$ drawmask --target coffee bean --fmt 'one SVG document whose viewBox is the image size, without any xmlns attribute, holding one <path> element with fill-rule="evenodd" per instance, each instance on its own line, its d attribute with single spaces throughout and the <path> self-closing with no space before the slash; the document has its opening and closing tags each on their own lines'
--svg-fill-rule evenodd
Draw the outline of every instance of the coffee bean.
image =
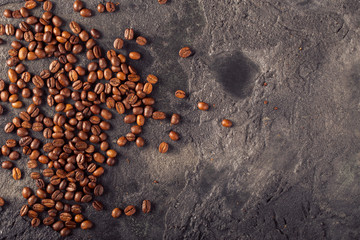
<svg viewBox="0 0 360 240">
<path fill-rule="evenodd" d="M 123 136 L 121 137 L 117 140 L 117 145 L 121 147 L 126 145 L 127 141 L 126 137 Z"/>
<path fill-rule="evenodd" d="M 126 40 L 132 40 L 134 37 L 134 30 L 131 28 L 127 28 L 126 30 L 125 28 L 124 37 Z"/>
<path fill-rule="evenodd" d="M 136 43 L 141 46 L 143 46 L 147 44 L 147 39 L 144 37 L 140 36 L 136 38 Z"/>
<path fill-rule="evenodd" d="M 91 31 L 90 32 L 92 37 L 96 39 L 100 38 L 101 34 L 97 29 L 91 29 Z"/>
<path fill-rule="evenodd" d="M 20 180 L 21 178 L 21 172 L 19 168 L 15 167 L 14 169 L 13 167 L 12 173 L 13 179 L 16 180 Z"/>
<path fill-rule="evenodd" d="M 152 84 L 156 84 L 158 82 L 158 78 L 154 75 L 151 74 L 147 76 L 147 81 Z"/>
<path fill-rule="evenodd" d="M 197 105 L 199 110 L 206 111 L 209 109 L 209 105 L 207 103 L 203 102 L 199 102 Z"/>
<path fill-rule="evenodd" d="M 78 0 L 76 0 L 73 4 L 73 10 L 76 12 L 80 12 L 84 7 L 84 5 L 82 1 Z"/>
<path fill-rule="evenodd" d="M 3 13 L 4 17 L 8 18 L 12 18 L 12 11 L 8 9 L 5 9 Z"/>
<path fill-rule="evenodd" d="M 148 200 L 143 200 L 142 205 L 142 211 L 145 213 L 149 213 L 151 210 L 151 202 Z"/>
<path fill-rule="evenodd" d="M 29 206 L 27 205 L 23 205 L 21 208 L 20 212 L 20 216 L 22 216 L 22 217 L 27 215 L 29 210 Z"/>
<path fill-rule="evenodd" d="M 93 208 L 97 211 L 102 211 L 103 209 L 103 204 L 102 203 L 98 201 L 94 201 L 92 204 Z"/>
<path fill-rule="evenodd" d="M 186 93 L 185 92 L 181 90 L 177 90 L 175 93 L 175 96 L 178 98 L 182 99 L 186 97 Z"/>
<path fill-rule="evenodd" d="M 76 226 L 76 222 L 72 221 L 66 221 L 65 224 L 66 228 L 70 229 L 74 229 L 78 226 Z"/>
<path fill-rule="evenodd" d="M 76 214 L 74 218 L 75 222 L 79 223 L 84 221 L 84 216 L 81 214 L 77 214 L 77 216 Z"/>
<path fill-rule="evenodd" d="M 1 196 L 0 199 L 0 207 L 4 206 L 5 204 L 5 202 L 3 198 Z"/>
<path fill-rule="evenodd" d="M 116 38 L 113 44 L 113 47 L 116 49 L 122 49 L 124 44 L 124 41 L 120 38 Z"/>
<path fill-rule="evenodd" d="M 52 226 L 53 230 L 58 231 L 59 231 L 64 227 L 64 223 L 62 221 L 59 221 L 55 222 Z"/>
<path fill-rule="evenodd" d="M 227 119 L 223 119 L 225 120 L 222 120 L 221 125 L 222 123 L 222 126 L 229 128 L 233 125 L 231 121 Z"/>
<path fill-rule="evenodd" d="M 133 60 L 139 60 L 141 58 L 141 54 L 137 52 L 130 52 L 129 54 L 129 58 Z"/>
<path fill-rule="evenodd" d="M 26 1 L 24 7 L 28 9 L 32 9 L 36 7 L 37 5 L 37 3 L 35 1 L 31 0 L 30 1 Z"/>
<path fill-rule="evenodd" d="M 76 34 L 79 34 L 81 32 L 81 28 L 80 26 L 77 22 L 73 21 L 71 21 L 69 25 L 72 32 Z M 50 70 L 51 72 L 51 69 Z"/>
<path fill-rule="evenodd" d="M 30 188 L 28 187 L 24 187 L 22 191 L 22 196 L 26 199 L 28 199 L 32 194 L 32 192 Z"/>
<path fill-rule="evenodd" d="M 83 229 L 84 230 L 89 229 L 93 227 L 93 223 L 91 221 L 87 220 L 86 220 L 82 222 L 80 226 L 82 230 Z"/>
<path fill-rule="evenodd" d="M 145 145 L 145 141 L 142 137 L 138 137 L 136 140 L 136 143 L 137 147 L 143 147 Z"/>
<path fill-rule="evenodd" d="M 167 3 L 167 0 L 158 0 L 158 3 L 162 5 Z"/>
<path fill-rule="evenodd" d="M 33 205 L 32 208 L 33 210 L 39 213 L 44 211 L 45 207 L 44 205 L 37 203 Z"/>
<path fill-rule="evenodd" d="M 39 226 L 41 222 L 39 218 L 33 218 L 31 222 L 32 227 L 38 227 Z"/>
<path fill-rule="evenodd" d="M 104 5 L 100 3 L 99 5 L 98 3 L 97 10 L 99 13 L 103 13 L 105 10 L 105 6 Z"/>
<path fill-rule="evenodd" d="M 99 196 L 103 195 L 104 191 L 104 189 L 102 185 L 98 184 L 94 189 L 94 194 L 95 196 Z"/>
<path fill-rule="evenodd" d="M 190 48 L 188 47 L 183 47 L 185 48 L 180 49 L 179 54 L 179 56 L 183 58 L 187 58 L 191 56 L 193 54 Z"/>
<path fill-rule="evenodd" d="M 127 206 L 124 210 L 125 215 L 127 216 L 131 216 L 135 214 L 136 210 L 135 206 L 131 205 Z"/>
<path fill-rule="evenodd" d="M 159 146 L 159 152 L 162 153 L 166 153 L 168 151 L 169 147 L 169 146 L 166 142 L 162 142 Z"/>
<path fill-rule="evenodd" d="M 92 15 L 92 11 L 89 9 L 85 8 L 80 11 L 80 15 L 83 17 L 91 17 Z"/>
<path fill-rule="evenodd" d="M 1 167 L 4 169 L 11 169 L 13 167 L 13 163 L 10 161 L 4 161 L 3 163 L 2 161 Z"/>
<path fill-rule="evenodd" d="M 106 5 L 106 11 L 109 12 L 114 12 L 116 8 L 115 4 L 112 2 L 107 2 Z"/>
<path fill-rule="evenodd" d="M 53 5 L 51 1 L 45 1 L 43 5 L 43 10 L 47 12 L 51 11 L 53 7 Z"/>
<path fill-rule="evenodd" d="M 48 226 L 52 225 L 55 221 L 54 217 L 49 216 L 49 217 L 44 218 L 43 223 L 44 225 Z"/>
<path fill-rule="evenodd" d="M 152 114 L 152 118 L 156 120 L 162 120 L 166 118 L 166 114 L 163 112 L 157 111 Z"/>
<path fill-rule="evenodd" d="M 169 136 L 171 140 L 175 141 L 179 140 L 179 134 L 178 133 L 174 131 L 170 131 Z"/>
<path fill-rule="evenodd" d="M 71 230 L 69 228 L 65 227 L 66 228 L 61 229 L 60 234 L 62 237 L 65 237 L 71 234 Z"/>
<path fill-rule="evenodd" d="M 180 120 L 180 115 L 178 114 L 173 114 L 170 121 L 171 123 L 171 125 L 175 125 L 179 124 Z"/>
</svg>

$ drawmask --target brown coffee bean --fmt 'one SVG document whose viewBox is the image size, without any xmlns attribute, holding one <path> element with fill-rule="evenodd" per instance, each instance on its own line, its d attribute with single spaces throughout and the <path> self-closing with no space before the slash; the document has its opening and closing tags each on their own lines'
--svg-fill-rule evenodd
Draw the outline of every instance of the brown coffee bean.
<svg viewBox="0 0 360 240">
<path fill-rule="evenodd" d="M 22 217 L 27 215 L 29 210 L 29 206 L 27 205 L 23 205 L 21 208 L 20 212 L 20 216 L 22 216 Z"/>
<path fill-rule="evenodd" d="M 141 46 L 143 46 L 147 44 L 147 39 L 144 37 L 140 36 L 136 38 L 136 43 Z"/>
<path fill-rule="evenodd" d="M 115 208 L 112 210 L 112 214 L 111 214 L 113 218 L 117 218 L 120 217 L 120 216 L 122 212 L 120 208 Z"/>
<path fill-rule="evenodd" d="M 124 38 L 127 40 L 132 40 L 134 37 L 134 30 L 131 28 L 126 28 L 124 34 Z"/>
<path fill-rule="evenodd" d="M 60 230 L 60 235 L 63 237 L 69 236 L 71 234 L 71 230 L 68 228 L 66 227 Z"/>
<path fill-rule="evenodd" d="M 187 58 L 191 56 L 193 54 L 190 48 L 188 47 L 183 47 L 185 48 L 180 49 L 179 54 L 179 56 L 183 58 Z"/>
<path fill-rule="evenodd" d="M 41 204 L 37 203 L 33 205 L 32 208 L 33 210 L 39 213 L 44 211 L 45 210 L 45 206 Z"/>
<path fill-rule="evenodd" d="M 175 141 L 179 140 L 179 134 L 178 133 L 174 131 L 170 131 L 169 136 L 171 140 Z"/>
<path fill-rule="evenodd" d="M 52 226 L 53 230 L 58 231 L 59 231 L 64 227 L 64 223 L 62 221 L 59 221 L 55 222 Z"/>
<path fill-rule="evenodd" d="M 76 0 L 73 4 L 73 10 L 76 12 L 80 12 L 84 7 L 84 5 L 82 1 L 78 0 Z"/>
<path fill-rule="evenodd" d="M 28 199 L 32 194 L 32 190 L 28 187 L 24 187 L 22 191 L 22 196 L 26 199 Z"/>
<path fill-rule="evenodd" d="M 166 114 L 163 112 L 157 111 L 152 114 L 152 118 L 156 120 L 162 120 L 166 118 Z"/>
<path fill-rule="evenodd" d="M 13 179 L 16 180 L 20 180 L 21 178 L 21 172 L 19 168 L 15 167 L 14 169 L 13 167 L 12 173 Z"/>
<path fill-rule="evenodd" d="M 113 47 L 116 49 L 122 49 L 124 44 L 124 41 L 120 38 L 116 38 L 113 44 Z"/>
<path fill-rule="evenodd" d="M 131 132 L 136 135 L 139 135 L 142 131 L 142 130 L 141 126 L 137 125 L 133 125 L 131 128 Z"/>
<path fill-rule="evenodd" d="M 44 218 L 43 223 L 44 225 L 48 226 L 52 225 L 55 221 L 54 217 L 49 216 L 49 217 Z"/>
<path fill-rule="evenodd" d="M 106 11 L 109 12 L 114 12 L 116 8 L 115 4 L 112 2 L 107 2 L 106 5 Z"/>
<path fill-rule="evenodd" d="M 150 74 L 147 76 L 147 81 L 152 84 L 156 84 L 158 82 L 158 78 L 154 75 Z"/>
<path fill-rule="evenodd" d="M 145 213 L 149 213 L 151 210 L 151 202 L 148 200 L 143 200 L 142 205 L 142 211 Z"/>
<path fill-rule="evenodd" d="M 97 39 L 101 37 L 101 33 L 96 29 L 91 29 L 90 33 L 93 38 Z"/>
<path fill-rule="evenodd" d="M 80 26 L 77 22 L 73 21 L 71 21 L 69 25 L 72 32 L 76 34 L 79 34 L 81 32 L 81 28 Z M 50 70 L 51 72 L 51 69 Z"/>
<path fill-rule="evenodd" d="M 82 230 L 83 229 L 84 230 L 89 229 L 93 227 L 93 223 L 91 221 L 87 220 L 86 220 L 82 222 L 80 226 Z"/>
<path fill-rule="evenodd" d="M 41 222 L 39 218 L 33 218 L 31 222 L 32 227 L 38 227 L 39 226 Z"/>
<path fill-rule="evenodd" d="M 97 10 L 99 13 L 103 13 L 105 10 L 105 6 L 104 5 L 100 3 L 99 5 L 98 3 Z"/>
<path fill-rule="evenodd" d="M 52 10 L 53 6 L 52 2 L 50 1 L 45 1 L 43 5 L 43 10 L 47 12 L 50 12 Z"/>
<path fill-rule="evenodd" d="M 2 161 L 1 167 L 4 169 L 11 169 L 13 167 L 13 163 L 10 161 L 4 161 L 3 163 Z"/>
<path fill-rule="evenodd" d="M 0 199 L 0 207 L 4 206 L 5 204 L 5 202 L 3 198 L 1 196 Z"/>
<path fill-rule="evenodd" d="M 129 58 L 133 60 L 139 60 L 141 58 L 141 54 L 137 52 L 130 52 L 129 54 Z"/>
<path fill-rule="evenodd" d="M 131 205 L 127 206 L 124 210 L 125 215 L 127 216 L 131 216 L 135 214 L 136 210 L 135 206 Z"/>
<path fill-rule="evenodd" d="M 104 191 L 104 187 L 102 185 L 98 184 L 94 189 L 94 194 L 95 196 L 99 196 L 103 195 Z"/>
<path fill-rule="evenodd" d="M 203 102 L 199 102 L 197 105 L 199 110 L 206 111 L 209 109 L 209 105 L 207 103 Z"/>
<path fill-rule="evenodd" d="M 186 93 L 185 92 L 181 90 L 177 90 L 175 93 L 175 96 L 178 98 L 182 99 L 186 97 Z"/>
<path fill-rule="evenodd" d="M 166 142 L 162 142 L 159 146 L 159 152 L 162 153 L 166 153 L 168 151 L 169 147 L 169 146 Z"/>
<path fill-rule="evenodd" d="M 26 1 L 24 7 L 28 9 L 32 9 L 36 7 L 37 5 L 37 3 L 35 1 L 31 0 L 30 1 Z"/>
<path fill-rule="evenodd" d="M 127 141 L 126 137 L 123 136 L 121 137 L 117 140 L 117 145 L 121 147 L 126 145 Z"/>
<path fill-rule="evenodd" d="M 137 138 L 135 144 L 136 142 L 137 147 L 143 147 L 145 144 L 145 140 L 141 137 L 139 137 Z"/>
<path fill-rule="evenodd" d="M 14 131 L 15 127 L 13 123 L 7 123 L 5 126 L 4 131 L 7 133 L 12 133 L 10 132 Z"/>
<path fill-rule="evenodd" d="M 12 18 L 12 11 L 8 9 L 5 9 L 3 13 L 4 17 L 8 18 Z"/>
<path fill-rule="evenodd" d="M 162 5 L 167 3 L 167 0 L 158 0 L 158 3 Z"/>
<path fill-rule="evenodd" d="M 92 204 L 93 208 L 97 211 L 102 211 L 103 209 L 103 204 L 102 203 L 98 201 L 94 201 Z"/>
<path fill-rule="evenodd" d="M 223 119 L 225 120 L 222 120 L 221 125 L 222 123 L 222 126 L 229 128 L 233 125 L 231 121 L 227 119 Z"/>
<path fill-rule="evenodd" d="M 181 119 L 179 114 L 173 114 L 171 118 L 171 125 L 175 125 L 179 124 L 180 120 Z"/>
<path fill-rule="evenodd" d="M 92 15 L 92 11 L 89 9 L 85 8 L 80 11 L 80 15 L 83 17 L 91 17 Z"/>
<path fill-rule="evenodd" d="M 6 24 L 5 27 L 5 31 L 6 35 L 11 36 L 15 35 L 15 29 L 13 25 L 11 24 Z"/>
</svg>

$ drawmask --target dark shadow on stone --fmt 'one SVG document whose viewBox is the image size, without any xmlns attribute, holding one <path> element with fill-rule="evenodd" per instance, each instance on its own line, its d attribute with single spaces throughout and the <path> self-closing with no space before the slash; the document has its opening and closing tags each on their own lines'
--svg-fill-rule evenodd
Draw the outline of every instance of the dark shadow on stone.
<svg viewBox="0 0 360 240">
<path fill-rule="evenodd" d="M 231 52 L 233 53 L 226 52 L 228 53 L 221 54 L 215 57 L 211 65 L 213 70 L 215 72 L 217 81 L 221 83 L 226 91 L 232 95 L 239 98 L 245 98 L 251 95 L 254 85 L 254 81 L 259 71 L 259 67 L 253 62 L 241 53 L 239 52 Z"/>
</svg>

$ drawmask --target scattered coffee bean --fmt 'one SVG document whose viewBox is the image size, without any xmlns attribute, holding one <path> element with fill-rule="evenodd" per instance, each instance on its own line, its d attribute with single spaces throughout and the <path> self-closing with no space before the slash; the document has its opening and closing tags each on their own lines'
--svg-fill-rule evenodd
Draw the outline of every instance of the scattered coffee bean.
<svg viewBox="0 0 360 240">
<path fill-rule="evenodd" d="M 109 12 L 114 12 L 116 8 L 115 4 L 111 2 L 107 2 L 106 5 L 106 11 Z"/>
<path fill-rule="evenodd" d="M 104 5 L 100 3 L 99 5 L 98 3 L 97 10 L 99 13 L 103 13 L 105 10 L 105 6 Z"/>
<path fill-rule="evenodd" d="M 4 206 L 5 204 L 5 202 L 3 198 L 1 196 L 0 199 L 0 207 Z"/>
<path fill-rule="evenodd" d="M 233 125 L 231 121 L 227 119 L 223 119 L 225 120 L 222 120 L 221 125 L 222 123 L 222 126 L 229 128 Z"/>
<path fill-rule="evenodd" d="M 162 153 L 166 153 L 168 151 L 169 147 L 169 146 L 166 142 L 162 142 L 159 146 L 159 152 Z"/>
<path fill-rule="evenodd" d="M 170 131 L 169 135 L 170 139 L 174 141 L 178 141 L 179 139 L 179 134 L 178 133 L 174 131 Z"/>
<path fill-rule="evenodd" d="M 166 4 L 167 2 L 167 0 L 158 0 L 158 3 L 162 5 L 162 4 Z"/>
<path fill-rule="evenodd" d="M 84 5 L 82 1 L 78 0 L 76 0 L 73 4 L 73 8 L 75 12 L 80 12 L 84 7 Z"/>
<path fill-rule="evenodd" d="M 90 9 L 84 8 L 80 11 L 80 15 L 83 17 L 91 17 L 92 15 L 92 11 Z"/>
<path fill-rule="evenodd" d="M 122 213 L 121 209 L 117 208 L 115 208 L 112 210 L 112 214 L 111 214 L 113 218 L 117 218 L 120 217 L 121 213 Z"/>
<path fill-rule="evenodd" d="M 88 229 L 92 228 L 93 227 L 93 223 L 91 221 L 87 220 L 86 220 L 82 222 L 81 225 L 81 229 L 85 230 Z"/>
<path fill-rule="evenodd" d="M 199 110 L 206 111 L 209 109 L 209 105 L 207 103 L 203 102 L 199 102 L 197 105 Z"/>
<path fill-rule="evenodd" d="M 20 180 L 21 178 L 21 172 L 19 168 L 15 167 L 14 169 L 13 167 L 12 173 L 13 179 L 16 180 Z"/>
<path fill-rule="evenodd" d="M 149 213 L 151 210 L 151 202 L 148 200 L 143 200 L 142 205 L 142 211 L 145 213 Z"/>
<path fill-rule="evenodd" d="M 135 206 L 131 205 L 127 206 L 124 210 L 125 215 L 127 216 L 131 216 L 135 214 L 136 210 Z"/>
<path fill-rule="evenodd" d="M 186 93 L 185 92 L 181 90 L 177 90 L 175 93 L 175 96 L 178 98 L 182 99 L 186 97 Z"/>
<path fill-rule="evenodd" d="M 179 55 L 179 56 L 183 58 L 187 58 L 191 56 L 192 54 L 192 52 L 190 48 L 189 47 L 185 47 L 181 49 L 180 48 Z"/>
</svg>

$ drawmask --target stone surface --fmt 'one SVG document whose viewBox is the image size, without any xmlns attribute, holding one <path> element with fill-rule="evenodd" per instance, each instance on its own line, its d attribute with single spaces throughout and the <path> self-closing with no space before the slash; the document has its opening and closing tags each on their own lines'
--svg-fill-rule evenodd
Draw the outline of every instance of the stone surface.
<svg viewBox="0 0 360 240">
<path fill-rule="evenodd" d="M 120 118 L 112 121 L 113 127 L 110 133 L 112 143 L 121 154 L 115 167 L 106 167 L 106 174 L 100 181 L 106 185 L 106 194 L 99 198 L 105 205 L 104 212 L 97 212 L 89 206 L 84 214 L 96 224 L 92 230 L 75 230 L 70 239 L 359 239 L 359 172 L 360 164 L 359 139 L 360 53 L 360 2 L 356 0 L 289 0 L 169 1 L 164 5 L 159 5 L 156 0 L 139 0 L 135 1 L 121 1 L 115 14 L 97 14 L 85 20 L 71 10 L 72 1 L 55 1 L 55 12 L 65 20 L 75 19 L 89 31 L 93 26 L 104 34 L 100 41 L 105 50 L 111 48 L 114 38 L 123 36 L 124 28 L 131 27 L 149 39 L 149 45 L 142 47 L 126 41 L 127 49 L 141 51 L 144 60 L 134 63 L 143 76 L 153 72 L 160 80 L 153 95 L 157 99 L 156 107 L 170 114 L 176 112 L 183 117 L 181 126 L 171 127 L 168 121 L 159 122 L 151 121 L 145 128 L 146 147 L 141 151 L 133 145 L 120 149 L 115 145 L 117 137 L 130 131 Z M 55 239 L 60 236 L 49 227 L 32 228 L 28 219 L 21 218 L 17 212 L 25 202 L 21 195 L 21 188 L 26 185 L 36 187 L 29 177 L 25 157 L 16 162 L 26 176 L 20 181 L 13 181 L 10 171 L 0 170 L 0 194 L 8 203 L 0 209 L 0 239 Z M 124 208 L 130 204 L 136 205 L 138 209 L 136 216 L 112 219 L 111 210 L 116 207 Z M 190 46 L 196 54 L 188 59 L 180 59 L 177 52 L 184 46 Z M 0 124 L 1 129 L 18 111 L 11 110 L 9 104 L 1 103 L 7 109 Z M 0 13 L 6 8 L 14 9 L 21 6 L 20 0 L 4 1 L 0 2 Z M 153 204 L 152 213 L 145 215 L 140 212 L 142 199 L 149 199 Z M 30 72 L 37 73 L 50 62 L 46 60 L 29 64 Z M 157 145 L 164 140 L 170 142 L 170 151 L 166 154 L 158 154 Z M 166 136 L 172 128 L 181 134 L 181 140 L 175 143 Z M 195 108 L 198 101 L 208 102 L 211 107 L 206 113 Z M 190 96 L 183 100 L 174 98 L 174 92 L 179 89 L 186 91 Z M 224 118 L 232 119 L 234 126 L 229 129 L 223 128 L 220 121 Z M 0 45 L 2 63 L 7 55 L 8 45 Z M 88 0 L 86 6 L 94 10 L 99 1 Z M 6 79 L 5 64 L 1 64 L 1 77 Z M 18 22 L 1 17 L 1 23 Z M 9 45 L 11 38 L 3 37 Z M 1 132 L 3 140 L 8 136 Z M 34 12 L 41 13 L 38 7 Z M 270 101 L 266 106 L 264 100 Z"/>
</svg>

